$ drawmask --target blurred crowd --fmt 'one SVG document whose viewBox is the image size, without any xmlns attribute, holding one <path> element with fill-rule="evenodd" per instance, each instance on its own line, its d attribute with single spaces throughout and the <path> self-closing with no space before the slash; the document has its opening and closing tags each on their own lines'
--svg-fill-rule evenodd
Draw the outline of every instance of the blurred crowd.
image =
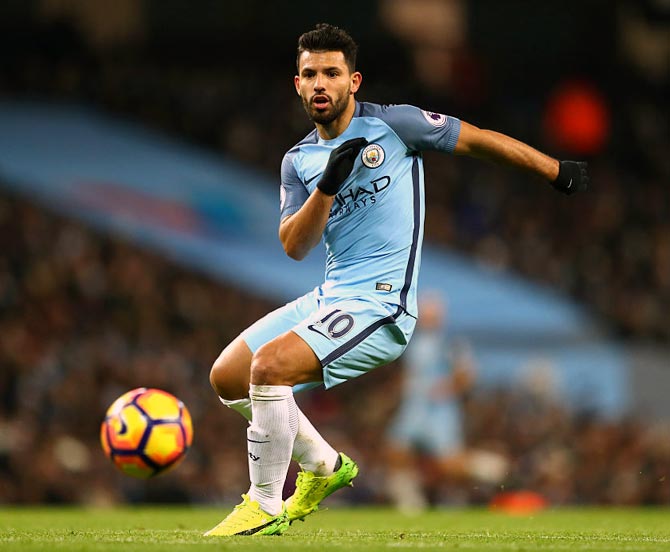
<svg viewBox="0 0 670 552">
<path fill-rule="evenodd" d="M 0 503 L 114 503 L 129 501 L 237 502 L 247 475 L 243 419 L 222 407 L 208 385 L 208 368 L 221 350 L 238 332 L 276 305 L 186 270 L 150 252 L 58 216 L 8 192 L 0 187 Z M 586 304 L 622 337 L 667 343 L 670 333 L 670 148 L 667 71 L 652 66 L 653 78 L 642 68 L 622 59 L 611 74 L 598 77 L 610 117 L 609 132 L 601 150 L 589 155 L 594 193 L 566 199 L 527 176 L 478 162 L 426 154 L 427 210 L 426 239 L 470 254 L 491 270 L 512 270 L 565 291 Z M 54 19 L 25 38 L 9 37 L 24 47 L 5 50 L 0 98 L 84 102 L 229 155 L 276 175 L 284 152 L 311 129 L 293 88 L 293 47 L 281 64 L 269 51 L 270 65 L 231 41 L 218 43 L 228 49 L 224 64 L 212 53 L 202 58 L 196 53 L 89 49 L 82 35 L 67 22 Z M 667 427 L 630 419 L 609 423 L 583 412 L 566 411 L 559 401 L 524 391 L 476 389 L 465 398 L 467 443 L 505 455 L 511 467 L 501 486 L 474 485 L 448 480 L 431 485 L 434 503 L 487 503 L 503 489 L 532 489 L 555 503 L 666 504 L 670 501 L 670 435 Z M 412 75 L 411 61 L 398 56 L 392 73 L 387 58 L 367 56 L 362 50 L 360 69 L 366 79 L 358 99 L 383 103 L 412 103 L 515 136 L 559 157 L 571 155 L 546 134 L 544 97 L 485 93 L 486 83 L 467 54 L 456 61 L 464 78 L 448 91 L 422 88 Z M 137 386 L 161 387 L 179 396 L 192 411 L 196 440 L 184 464 L 152 482 L 138 482 L 116 473 L 95 440 L 106 408 L 120 393 Z M 341 389 L 303 394 L 298 403 L 335 446 L 357 459 L 365 476 L 339 500 L 384 503 L 384 462 L 375 443 L 395 408 L 401 382 L 394 364 Z M 386 42 L 388 56 L 397 54 L 398 40 Z"/>
<path fill-rule="evenodd" d="M 274 306 L 176 265 L 112 236 L 103 236 L 78 223 L 50 213 L 4 190 L 0 195 L 0 403 L 0 503 L 76 503 L 99 505 L 133 502 L 235 503 L 246 479 L 245 420 L 219 403 L 208 383 L 209 367 L 221 348 L 242 329 Z M 542 494 L 553 504 L 595 503 L 608 504 L 666 504 L 670 498 L 670 483 L 665 479 L 670 467 L 670 430 L 662 424 L 650 425 L 632 419 L 614 422 L 567 410 L 560 401 L 525 390 L 475 390 L 465 398 L 467 444 L 499 454 L 510 460 L 510 469 L 500 484 L 488 485 L 438 479 L 427 463 L 423 471 L 434 504 L 486 504 L 502 490 L 529 489 Z M 110 403 L 124 391 L 138 386 L 159 387 L 174 393 L 185 402 L 194 417 L 195 441 L 184 462 L 173 471 L 146 483 L 121 475 L 105 457 L 98 441 L 99 426 Z M 400 396 L 400 371 L 397 363 L 328 392 L 314 391 L 298 396 L 301 407 L 338 450 L 345 450 L 357 460 L 365 476 L 338 499 L 355 503 L 386 503 L 383 443 L 379 443 Z"/>
<path fill-rule="evenodd" d="M 525 91 L 510 74 L 510 83 L 489 82 L 480 74 L 485 68 L 471 60 L 467 52 L 453 62 L 461 77 L 442 90 L 426 87 L 415 79 L 398 78 L 416 71 L 394 48 L 382 59 L 362 45 L 360 67 L 365 79 L 358 99 L 383 103 L 410 103 L 463 118 L 474 124 L 512 135 L 556 156 L 589 160 L 594 192 L 575 198 L 563 198 L 527 175 L 482 163 L 440 155 L 427 154 L 427 239 L 471 254 L 492 270 L 510 270 L 558 288 L 585 303 L 621 336 L 660 341 L 670 338 L 670 162 L 667 153 L 670 149 L 668 71 L 652 77 L 622 54 L 623 44 L 614 44 L 616 50 L 593 71 L 596 80 L 586 80 L 578 63 L 574 76 L 586 91 L 595 90 L 598 113 L 586 112 L 584 118 L 596 117 L 596 146 L 573 152 L 557 134 L 587 123 L 568 113 L 556 129 L 550 126 L 549 103 L 556 92 L 573 84 L 554 77 L 554 83 L 541 85 L 528 82 Z M 271 63 L 259 69 L 255 53 L 242 48 L 231 55 L 229 42 L 221 42 L 221 59 L 209 50 L 175 52 L 132 54 L 122 49 L 108 53 L 86 50 L 83 36 L 58 19 L 43 29 L 35 45 L 8 61 L 0 87 L 0 95 L 24 99 L 33 97 L 86 102 L 221 152 L 277 175 L 283 153 L 312 129 L 292 86 L 293 52 L 289 46 L 284 62 L 277 64 L 275 51 L 268 53 Z M 585 110 L 580 99 L 564 109 Z M 544 83 L 548 77 L 539 73 L 536 81 Z M 393 71 L 387 57 L 394 57 Z"/>
</svg>

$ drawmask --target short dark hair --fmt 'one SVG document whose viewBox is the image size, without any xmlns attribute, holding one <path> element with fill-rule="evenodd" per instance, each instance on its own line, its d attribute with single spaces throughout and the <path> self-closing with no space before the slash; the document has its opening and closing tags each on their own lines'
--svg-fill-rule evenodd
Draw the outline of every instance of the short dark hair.
<svg viewBox="0 0 670 552">
<path fill-rule="evenodd" d="M 351 72 L 355 71 L 358 46 L 349 34 L 344 30 L 332 25 L 324 23 L 320 23 L 312 30 L 301 35 L 298 41 L 298 51 L 296 63 L 299 71 L 299 63 L 301 54 L 305 51 L 316 52 L 322 52 L 339 51 L 343 53 L 346 62 Z"/>
</svg>

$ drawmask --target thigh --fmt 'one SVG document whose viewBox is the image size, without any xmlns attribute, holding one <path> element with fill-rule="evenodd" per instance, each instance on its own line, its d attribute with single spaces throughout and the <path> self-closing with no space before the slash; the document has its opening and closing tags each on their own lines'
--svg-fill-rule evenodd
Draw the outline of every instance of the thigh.
<svg viewBox="0 0 670 552">
<path fill-rule="evenodd" d="M 274 357 L 276 362 L 283 363 L 287 368 L 287 384 L 293 384 L 295 393 L 322 385 L 322 375 L 319 363 L 314 364 L 315 354 L 309 345 L 291 330 L 301 323 L 319 309 L 319 293 L 315 290 L 269 313 L 242 332 L 239 338 L 244 341 L 252 354 L 260 353 L 269 354 Z"/>
<path fill-rule="evenodd" d="M 251 366 L 251 383 L 255 385 L 285 385 L 293 387 L 297 385 L 308 384 L 318 384 L 322 382 L 323 374 L 319 360 L 312 349 L 302 338 L 292 331 L 287 331 L 259 348 L 254 354 Z"/>
<path fill-rule="evenodd" d="M 313 291 L 269 313 L 245 330 L 224 349 L 214 363 L 210 375 L 210 382 L 221 397 L 230 400 L 246 397 L 249 389 L 252 357 L 259 348 L 285 333 L 316 309 L 316 302 Z"/>
<path fill-rule="evenodd" d="M 252 353 L 256 352 L 260 347 L 281 336 L 312 315 L 319 307 L 315 292 L 311 292 L 267 314 L 241 333 L 240 337 L 247 345 Z"/>
<path fill-rule="evenodd" d="M 293 331 L 303 339 L 315 353 L 322 366 L 324 386 L 328 388 L 361 375 L 375 368 L 386 364 L 396 359 L 404 350 L 413 331 L 415 320 L 397 307 L 392 305 L 382 303 L 370 298 L 360 297 L 342 299 L 319 309 L 308 318 L 294 327 Z"/>
</svg>

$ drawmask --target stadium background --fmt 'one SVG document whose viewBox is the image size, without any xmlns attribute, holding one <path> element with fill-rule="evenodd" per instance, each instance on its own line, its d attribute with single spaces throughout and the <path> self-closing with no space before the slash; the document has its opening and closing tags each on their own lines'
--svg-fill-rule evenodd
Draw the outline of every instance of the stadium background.
<svg viewBox="0 0 670 552">
<path fill-rule="evenodd" d="M 365 78 L 360 100 L 412 103 L 511 134 L 561 157 L 590 160 L 594 192 L 579 198 L 562 198 L 525 176 L 461 159 L 427 155 L 428 210 L 425 240 L 438 251 L 461 254 L 514 291 L 506 276 L 521 278 L 588 312 L 589 325 L 577 327 L 612 347 L 631 380 L 624 406 L 615 412 L 590 408 L 535 379 L 478 387 L 467 399 L 469 441 L 509 453 L 514 462 L 504 487 L 537 491 L 554 503 L 665 504 L 669 498 L 670 436 L 667 428 L 670 351 L 670 269 L 668 87 L 668 9 L 663 1 L 575 2 L 397 0 L 337 3 L 337 8 L 304 2 L 122 1 L 5 1 L 0 9 L 2 76 L 0 82 L 2 153 L 0 159 L 0 493 L 1 503 L 236 502 L 247 475 L 240 419 L 220 407 L 207 384 L 208 366 L 221 348 L 245 326 L 279 303 L 260 281 L 255 290 L 198 263 L 181 262 L 136 236 L 68 210 L 53 197 L 38 192 L 13 169 L 56 172 L 59 159 L 39 147 L 46 115 L 76 120 L 81 105 L 115 122 L 129 121 L 207 152 L 257 185 L 274 186 L 282 153 L 310 129 L 291 86 L 297 35 L 323 20 L 347 27 L 361 45 L 359 67 Z M 122 391 L 140 385 L 163 387 L 184 399 L 195 417 L 196 443 L 185 463 L 173 473 L 147 484 L 126 479 L 115 473 L 99 451 L 96 434 L 105 407 Z M 340 390 L 301 397 L 302 406 L 333 443 L 357 456 L 367 476 L 347 498 L 356 502 L 383 502 L 383 466 L 371 443 L 385 426 L 399 390 L 396 365 Z M 487 503 L 500 489 L 443 483 L 435 493 L 437 502 Z M 184 223 L 181 212 L 132 194 L 118 208 L 168 209 L 168 218 Z M 34 156 L 19 155 L 19 136 L 35 136 Z M 600 376 L 603 389 L 611 373 L 598 363 L 581 367 Z M 503 337 L 528 347 L 524 334 Z M 121 167 L 133 161 L 133 150 L 115 163 Z M 254 203 L 245 216 L 266 212 Z M 223 220 L 214 237 L 230 231 Z"/>
</svg>

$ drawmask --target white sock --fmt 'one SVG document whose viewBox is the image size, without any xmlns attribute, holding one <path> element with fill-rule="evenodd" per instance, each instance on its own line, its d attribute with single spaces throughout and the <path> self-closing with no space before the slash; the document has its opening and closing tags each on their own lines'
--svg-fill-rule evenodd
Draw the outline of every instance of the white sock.
<svg viewBox="0 0 670 552">
<path fill-rule="evenodd" d="M 338 459 L 338 454 L 318 432 L 303 413 L 299 410 L 299 430 L 293 448 L 293 459 L 297 461 L 303 470 L 312 472 L 319 476 L 323 476 L 332 474 Z"/>
<path fill-rule="evenodd" d="M 338 454 L 319 433 L 300 409 L 296 405 L 299 419 L 298 432 L 293 446 L 292 459 L 297 461 L 303 470 L 310 471 L 319 477 L 332 474 L 338 459 Z M 236 411 L 248 420 L 251 421 L 251 400 L 247 398 L 229 401 L 221 398 L 221 402 L 226 406 Z"/>
<path fill-rule="evenodd" d="M 227 407 L 232 409 L 240 414 L 250 422 L 252 417 L 251 408 L 251 401 L 249 398 L 245 398 L 237 400 L 227 400 L 219 397 L 219 401 Z"/>
<path fill-rule="evenodd" d="M 247 432 L 248 440 L 248 456 L 251 485 L 249 495 L 251 499 L 257 501 L 266 513 L 276 515 L 282 511 L 282 492 L 291 458 L 291 454 L 298 429 L 298 409 L 293 396 L 292 386 L 250 385 L 250 395 L 253 417 Z"/>
</svg>

